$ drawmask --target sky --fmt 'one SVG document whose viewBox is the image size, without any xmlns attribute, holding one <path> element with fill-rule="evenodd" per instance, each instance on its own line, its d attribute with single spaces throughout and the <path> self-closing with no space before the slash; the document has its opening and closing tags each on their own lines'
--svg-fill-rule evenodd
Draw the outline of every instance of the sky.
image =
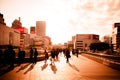
<svg viewBox="0 0 120 80">
<path fill-rule="evenodd" d="M 105 35 L 111 35 L 112 31 L 113 24 L 117 22 L 120 22 L 120 0 L 0 0 L 0 12 L 4 15 L 5 23 L 9 26 L 11 27 L 13 21 L 19 17 L 21 17 L 22 26 L 26 27 L 26 28 L 30 29 L 30 26 L 36 26 L 36 21 L 46 21 L 46 35 L 51 37 L 53 44 L 62 43 L 66 42 L 71 40 L 73 35 L 80 34 L 97 34 L 101 36 L 99 37 L 103 37 Z"/>
</svg>

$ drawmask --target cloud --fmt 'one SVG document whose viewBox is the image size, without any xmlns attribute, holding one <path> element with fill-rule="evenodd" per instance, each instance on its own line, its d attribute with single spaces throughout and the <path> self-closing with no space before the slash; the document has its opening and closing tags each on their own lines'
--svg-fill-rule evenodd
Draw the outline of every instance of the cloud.
<svg viewBox="0 0 120 80">
<path fill-rule="evenodd" d="M 71 25 L 75 25 L 78 31 L 76 32 L 83 31 L 88 31 L 88 33 L 90 32 L 97 33 L 101 34 L 102 31 L 103 34 L 107 34 L 108 32 L 110 33 L 112 29 L 112 24 L 114 24 L 116 22 L 120 21 L 120 0 L 98 0 L 100 1 L 92 0 L 80 0 L 79 2 L 78 0 L 78 4 L 77 2 L 75 8 L 74 6 L 75 12 L 77 14 L 74 14 L 78 16 L 77 17 L 73 19 L 70 20 Z M 104 33 L 103 31 L 104 29 Z"/>
</svg>

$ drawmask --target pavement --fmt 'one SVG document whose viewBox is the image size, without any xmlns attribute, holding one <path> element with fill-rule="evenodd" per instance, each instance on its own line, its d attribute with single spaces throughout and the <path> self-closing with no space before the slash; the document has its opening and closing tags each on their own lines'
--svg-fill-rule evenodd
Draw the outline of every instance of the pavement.
<svg viewBox="0 0 120 80">
<path fill-rule="evenodd" d="M 55 60 L 54 64 L 51 65 L 51 61 L 49 59 L 45 65 L 45 60 L 39 61 L 35 64 L 29 63 L 24 63 L 19 66 L 18 67 L 16 63 L 15 66 L 15 68 L 13 69 L 8 69 L 8 66 L 2 67 L 0 67 L 0 80 L 120 80 L 120 71 L 113 69 L 105 65 L 104 65 L 80 55 L 77 57 L 73 55 L 71 57 L 68 64 L 67 62 L 66 64 L 66 57 L 65 59 L 64 55 L 59 55 L 59 59 L 57 60 Z"/>
</svg>

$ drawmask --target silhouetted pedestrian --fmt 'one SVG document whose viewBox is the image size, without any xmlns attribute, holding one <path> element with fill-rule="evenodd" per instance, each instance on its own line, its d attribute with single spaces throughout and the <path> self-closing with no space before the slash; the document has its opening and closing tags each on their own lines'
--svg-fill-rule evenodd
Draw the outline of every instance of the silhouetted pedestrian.
<svg viewBox="0 0 120 80">
<path fill-rule="evenodd" d="M 60 49 L 56 49 L 55 51 L 55 55 L 57 61 L 58 60 L 59 50 Z"/>
<path fill-rule="evenodd" d="M 30 48 L 30 62 L 34 63 L 33 62 L 33 48 Z"/>
<path fill-rule="evenodd" d="M 53 64 L 55 60 L 55 50 L 53 48 L 51 51 L 51 64 L 52 66 L 52 62 Z"/>
<path fill-rule="evenodd" d="M 66 56 L 66 49 L 63 49 L 63 52 L 65 58 Z"/>
<path fill-rule="evenodd" d="M 19 47 L 18 58 L 18 65 L 22 65 L 20 64 L 23 63 L 25 58 L 25 51 L 20 50 L 20 49 Z"/>
<path fill-rule="evenodd" d="M 34 55 L 33 63 L 36 64 L 37 60 L 38 53 L 37 48 L 35 48 Z"/>
<path fill-rule="evenodd" d="M 10 66 L 10 68 L 14 68 L 15 55 L 15 51 L 14 51 L 12 46 L 10 45 L 7 47 L 9 48 L 5 50 L 5 56 L 4 56 L 6 60 L 5 60 Z"/>
<path fill-rule="evenodd" d="M 75 49 L 72 49 L 72 53 L 74 56 L 75 52 Z"/>
<path fill-rule="evenodd" d="M 48 52 L 45 50 L 44 54 L 45 52 L 45 65 L 49 57 Z"/>
<path fill-rule="evenodd" d="M 76 55 L 78 58 L 79 51 L 80 50 L 76 49 Z"/>
<path fill-rule="evenodd" d="M 22 60 L 23 58 L 22 62 L 26 61 L 25 60 L 25 56 L 26 54 L 25 50 L 22 50 Z"/>
<path fill-rule="evenodd" d="M 18 48 L 18 56 L 17 54 L 18 60 L 18 65 L 21 65 L 22 62 L 21 61 L 22 57 L 21 59 L 22 55 L 21 56 L 22 52 L 20 48 Z"/>
<path fill-rule="evenodd" d="M 69 61 L 70 56 L 71 58 L 70 53 L 69 48 L 68 50 L 67 48 L 65 52 L 67 61 L 66 60 L 67 64 Z"/>
</svg>

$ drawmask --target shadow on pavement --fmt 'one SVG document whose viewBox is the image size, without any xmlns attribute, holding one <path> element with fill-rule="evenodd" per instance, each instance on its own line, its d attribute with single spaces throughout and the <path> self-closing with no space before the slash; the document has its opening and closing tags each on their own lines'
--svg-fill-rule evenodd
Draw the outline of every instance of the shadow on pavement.
<svg viewBox="0 0 120 80">
<path fill-rule="evenodd" d="M 48 64 L 43 64 L 45 65 L 41 66 L 41 71 L 42 71 L 47 68 Z"/>
<path fill-rule="evenodd" d="M 60 60 L 61 59 L 57 58 L 56 57 L 55 62 L 60 62 Z"/>
<path fill-rule="evenodd" d="M 69 63 L 68 63 L 70 67 L 79 72 L 79 70 L 76 66 Z"/>
<path fill-rule="evenodd" d="M 51 64 L 50 67 L 51 65 L 51 69 L 55 75 L 57 70 L 57 69 L 55 64 Z"/>
<path fill-rule="evenodd" d="M 16 66 L 12 67 L 10 67 L 7 65 L 2 68 L 0 68 L 0 76 L 5 74 L 14 69 Z"/>
<path fill-rule="evenodd" d="M 29 63 L 25 65 L 20 67 L 16 72 L 16 73 L 21 71 L 22 70 L 23 70 L 29 66 L 31 64 Z"/>
<path fill-rule="evenodd" d="M 35 64 L 31 64 L 31 66 L 23 73 L 26 74 L 33 69 Z"/>
</svg>

